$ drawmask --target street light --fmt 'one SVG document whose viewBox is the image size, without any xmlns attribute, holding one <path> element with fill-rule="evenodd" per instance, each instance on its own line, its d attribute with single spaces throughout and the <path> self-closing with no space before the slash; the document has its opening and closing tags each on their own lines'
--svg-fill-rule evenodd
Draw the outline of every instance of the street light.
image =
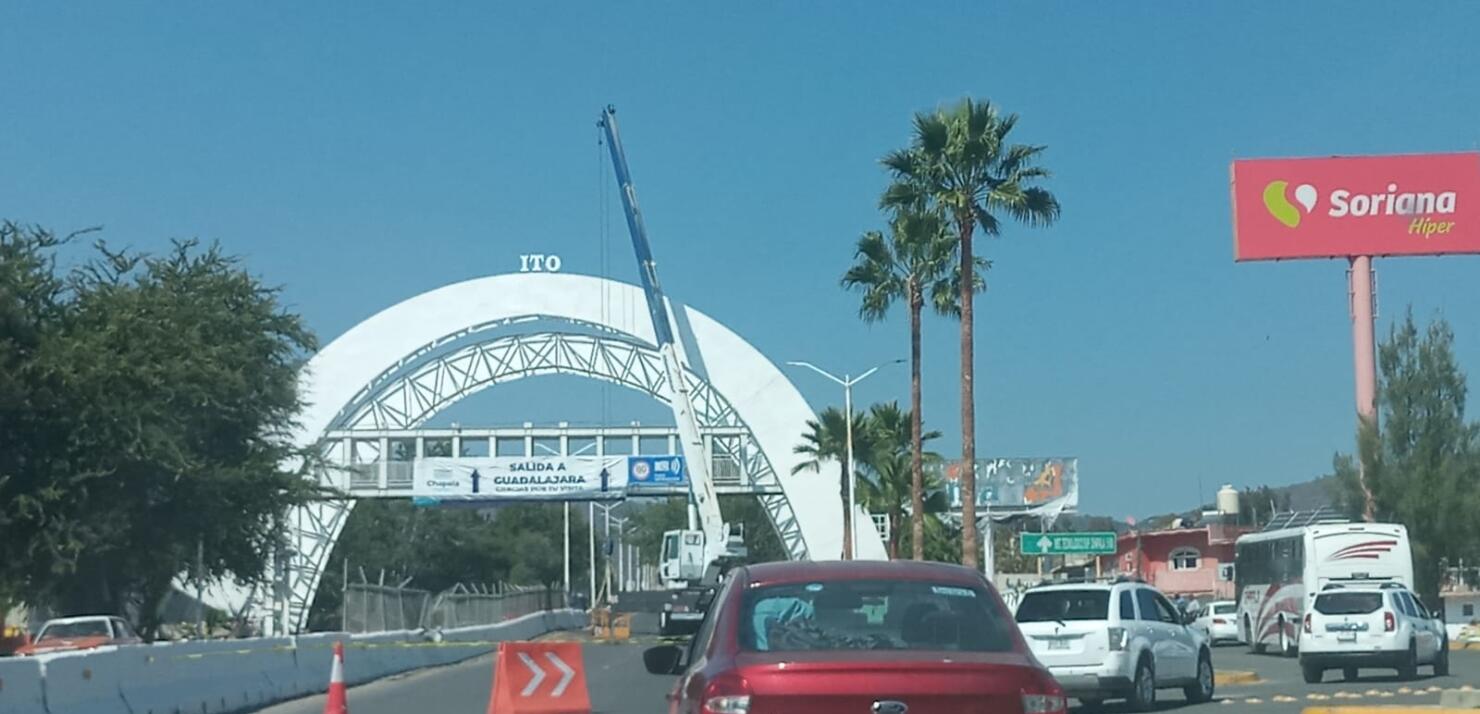
<svg viewBox="0 0 1480 714">
<path fill-rule="evenodd" d="M 849 550 L 853 557 L 857 557 L 856 499 L 855 493 L 856 473 L 856 464 L 853 451 L 851 397 L 852 387 L 886 366 L 903 363 L 905 359 L 897 359 L 882 363 L 869 369 L 855 378 L 845 375 L 841 378 L 805 361 L 788 361 L 786 364 L 810 369 L 844 387 L 845 405 L 845 449 L 848 472 L 847 477 L 848 511 L 846 515 L 849 526 L 848 540 Z"/>
</svg>

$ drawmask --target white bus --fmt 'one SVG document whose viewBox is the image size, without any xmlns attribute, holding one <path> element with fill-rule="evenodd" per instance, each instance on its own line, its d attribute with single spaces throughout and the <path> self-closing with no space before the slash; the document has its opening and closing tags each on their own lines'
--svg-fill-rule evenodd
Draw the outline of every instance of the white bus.
<svg viewBox="0 0 1480 714">
<path fill-rule="evenodd" d="M 1297 651 L 1300 627 L 1306 606 L 1324 588 L 1332 584 L 1377 584 L 1394 581 L 1413 588 L 1413 566 L 1408 534 L 1403 524 L 1341 523 L 1294 527 L 1246 535 L 1236 541 L 1235 575 L 1241 640 L 1257 653 L 1271 646 L 1288 657 Z"/>
</svg>

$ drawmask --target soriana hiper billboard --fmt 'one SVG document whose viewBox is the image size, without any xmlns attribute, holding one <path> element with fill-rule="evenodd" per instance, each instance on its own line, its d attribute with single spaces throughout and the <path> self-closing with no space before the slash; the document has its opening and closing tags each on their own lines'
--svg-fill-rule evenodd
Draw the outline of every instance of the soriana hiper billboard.
<svg viewBox="0 0 1480 714">
<path fill-rule="evenodd" d="M 1239 160 L 1231 166 L 1236 261 L 1303 258 L 1480 253 L 1480 153 Z"/>
</svg>

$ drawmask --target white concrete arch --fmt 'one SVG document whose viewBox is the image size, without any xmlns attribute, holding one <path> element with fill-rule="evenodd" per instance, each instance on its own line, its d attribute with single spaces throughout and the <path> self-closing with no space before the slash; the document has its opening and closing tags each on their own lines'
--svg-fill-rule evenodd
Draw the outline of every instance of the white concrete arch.
<svg viewBox="0 0 1480 714">
<path fill-rule="evenodd" d="M 391 375 L 436 349 L 488 327 L 532 319 L 564 320 L 622 333 L 650 345 L 655 341 L 641 287 L 591 276 L 549 273 L 517 273 L 479 278 L 438 288 L 400 302 L 363 321 L 324 347 L 307 365 L 301 384 L 306 404 L 295 439 L 301 447 L 315 446 L 327 431 L 339 427 L 352 408 L 382 389 Z M 772 362 L 734 332 L 698 310 L 670 302 L 670 309 L 690 328 L 697 355 L 686 355 L 689 364 L 703 363 L 705 381 L 729 402 L 770 461 L 804 538 L 810 558 L 833 559 L 842 551 L 842 509 L 838 498 L 837 465 L 825 465 L 822 474 L 791 472 L 800 459 L 793 451 L 814 412 L 793 385 Z M 288 583 L 290 606 L 285 618 L 293 628 L 302 628 L 320 575 L 352 503 L 318 503 L 291 515 L 289 526 L 296 534 L 294 570 L 310 574 L 307 582 Z M 875 529 L 858 528 L 860 557 L 884 559 L 885 549 Z M 860 526 L 870 522 L 861 514 Z"/>
</svg>

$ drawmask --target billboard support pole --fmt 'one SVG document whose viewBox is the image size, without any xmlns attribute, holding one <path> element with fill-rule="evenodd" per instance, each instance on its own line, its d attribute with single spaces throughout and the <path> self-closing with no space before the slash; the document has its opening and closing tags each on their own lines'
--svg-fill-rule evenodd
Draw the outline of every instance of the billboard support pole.
<svg viewBox="0 0 1480 714">
<path fill-rule="evenodd" d="M 1361 457 L 1363 424 L 1370 425 L 1374 430 L 1377 424 L 1376 405 L 1376 376 L 1374 326 L 1375 316 L 1374 273 L 1370 256 L 1355 256 L 1350 259 L 1349 281 L 1350 312 L 1353 329 L 1356 410 L 1358 418 L 1358 435 L 1357 456 L 1359 479 L 1364 501 L 1363 519 L 1368 522 L 1376 521 L 1375 505 L 1371 489 L 1366 479 L 1364 461 Z"/>
</svg>

